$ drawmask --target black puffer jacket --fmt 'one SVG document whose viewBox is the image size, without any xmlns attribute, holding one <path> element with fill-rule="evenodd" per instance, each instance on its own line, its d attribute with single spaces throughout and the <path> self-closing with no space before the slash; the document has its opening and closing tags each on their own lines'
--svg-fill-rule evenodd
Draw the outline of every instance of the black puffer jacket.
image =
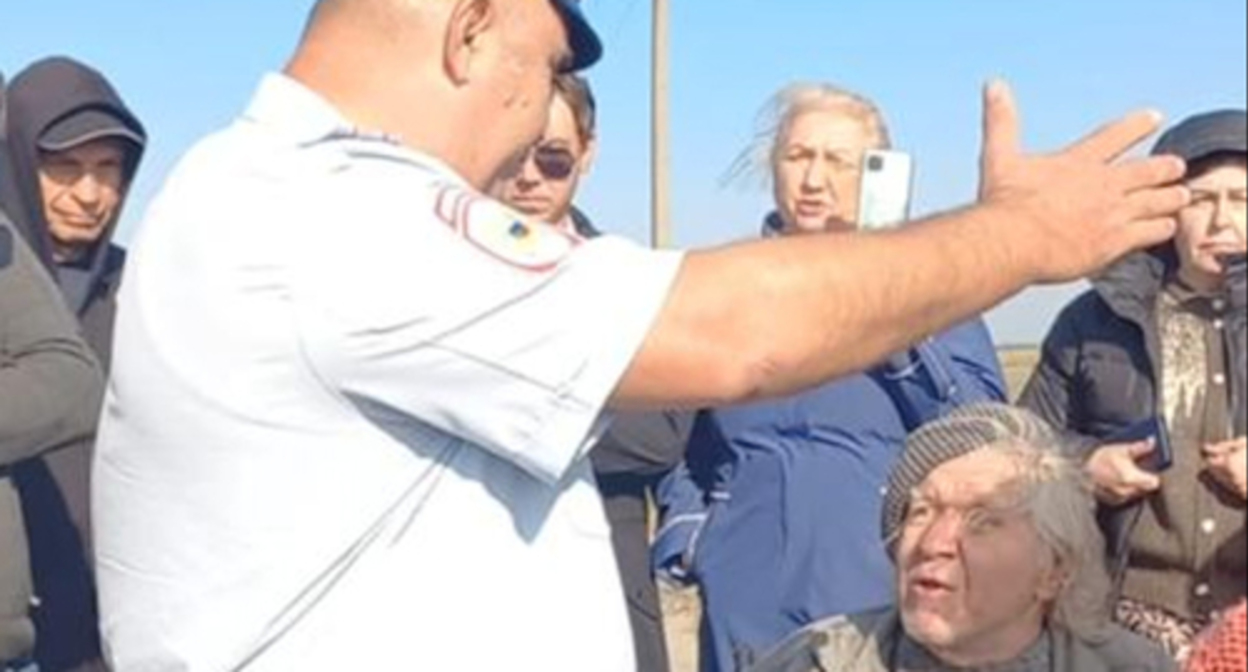
<svg viewBox="0 0 1248 672">
<path fill-rule="evenodd" d="M 1094 282 L 1094 289 L 1075 300 L 1062 312 L 1045 342 L 1041 362 L 1019 402 L 1058 427 L 1073 432 L 1086 450 L 1091 450 L 1118 431 L 1162 413 L 1158 381 L 1162 365 L 1156 312 L 1159 294 L 1178 267 L 1172 247 L 1128 257 Z M 1231 372 L 1230 407 L 1235 436 L 1246 435 L 1246 335 L 1246 279 L 1238 273 L 1226 288 L 1228 307 L 1223 343 Z M 1129 541 L 1141 504 L 1101 512 L 1110 548 L 1121 571 L 1125 567 Z"/>
</svg>

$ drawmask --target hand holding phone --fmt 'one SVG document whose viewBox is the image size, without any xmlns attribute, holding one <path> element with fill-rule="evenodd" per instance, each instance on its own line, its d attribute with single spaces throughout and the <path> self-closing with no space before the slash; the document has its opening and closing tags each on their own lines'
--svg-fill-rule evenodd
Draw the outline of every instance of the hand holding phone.
<svg viewBox="0 0 1248 672">
<path fill-rule="evenodd" d="M 1166 423 L 1160 418 L 1155 416 L 1147 420 L 1131 425 L 1113 434 L 1105 441 L 1109 444 L 1128 444 L 1152 441 L 1153 450 L 1137 462 L 1141 467 L 1154 474 L 1162 474 L 1174 466 L 1174 455 Z"/>
<path fill-rule="evenodd" d="M 1089 456 L 1084 467 L 1095 486 L 1097 500 L 1110 506 L 1121 506 L 1135 502 L 1160 490 L 1162 486 L 1161 473 L 1173 467 L 1173 455 L 1164 422 L 1157 418 L 1129 426 L 1105 438 L 1104 443 Z"/>
<path fill-rule="evenodd" d="M 909 219 L 913 181 L 913 160 L 907 153 L 891 150 L 869 150 L 864 154 L 858 204 L 858 229 L 864 231 L 894 228 Z"/>
</svg>

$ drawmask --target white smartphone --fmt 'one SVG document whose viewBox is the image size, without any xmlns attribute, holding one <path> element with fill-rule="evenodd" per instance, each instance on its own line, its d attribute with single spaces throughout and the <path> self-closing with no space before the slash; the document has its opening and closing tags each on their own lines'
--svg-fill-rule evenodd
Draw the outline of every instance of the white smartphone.
<svg viewBox="0 0 1248 672">
<path fill-rule="evenodd" d="M 860 230 L 877 230 L 895 228 L 908 220 L 910 215 L 910 205 L 913 186 L 914 164 L 912 157 L 904 152 L 885 150 L 869 150 L 864 154 L 860 187 L 858 219 Z"/>
</svg>

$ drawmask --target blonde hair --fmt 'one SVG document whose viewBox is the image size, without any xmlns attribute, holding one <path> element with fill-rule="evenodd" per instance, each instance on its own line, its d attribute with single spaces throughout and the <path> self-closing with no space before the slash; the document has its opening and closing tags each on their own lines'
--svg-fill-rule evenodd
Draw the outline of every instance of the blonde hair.
<svg viewBox="0 0 1248 672">
<path fill-rule="evenodd" d="M 772 96 L 756 116 L 754 137 L 744 150 L 739 154 L 721 179 L 721 184 L 756 183 L 762 186 L 770 185 L 773 178 L 773 166 L 777 154 L 785 144 L 794 121 L 804 114 L 814 111 L 841 111 L 862 122 L 877 138 L 878 147 L 885 149 L 892 147 L 889 129 L 880 109 L 873 102 L 861 95 L 828 83 L 798 83 L 786 87 Z"/>
</svg>

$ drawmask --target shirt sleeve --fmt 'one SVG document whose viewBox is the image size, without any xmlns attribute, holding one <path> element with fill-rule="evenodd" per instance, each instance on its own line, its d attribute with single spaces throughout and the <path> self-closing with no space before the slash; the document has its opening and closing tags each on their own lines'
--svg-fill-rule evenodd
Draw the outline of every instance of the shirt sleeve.
<svg viewBox="0 0 1248 672">
<path fill-rule="evenodd" d="M 326 384 L 355 406 L 412 418 L 487 450 L 545 481 L 556 482 L 587 449 L 598 419 L 658 316 L 682 262 L 681 254 L 652 251 L 612 236 L 584 242 L 553 227 L 527 221 L 497 203 L 456 185 L 421 183 L 388 170 L 339 179 L 331 188 L 353 196 L 319 206 L 293 253 L 295 299 L 305 351 Z"/>
</svg>

